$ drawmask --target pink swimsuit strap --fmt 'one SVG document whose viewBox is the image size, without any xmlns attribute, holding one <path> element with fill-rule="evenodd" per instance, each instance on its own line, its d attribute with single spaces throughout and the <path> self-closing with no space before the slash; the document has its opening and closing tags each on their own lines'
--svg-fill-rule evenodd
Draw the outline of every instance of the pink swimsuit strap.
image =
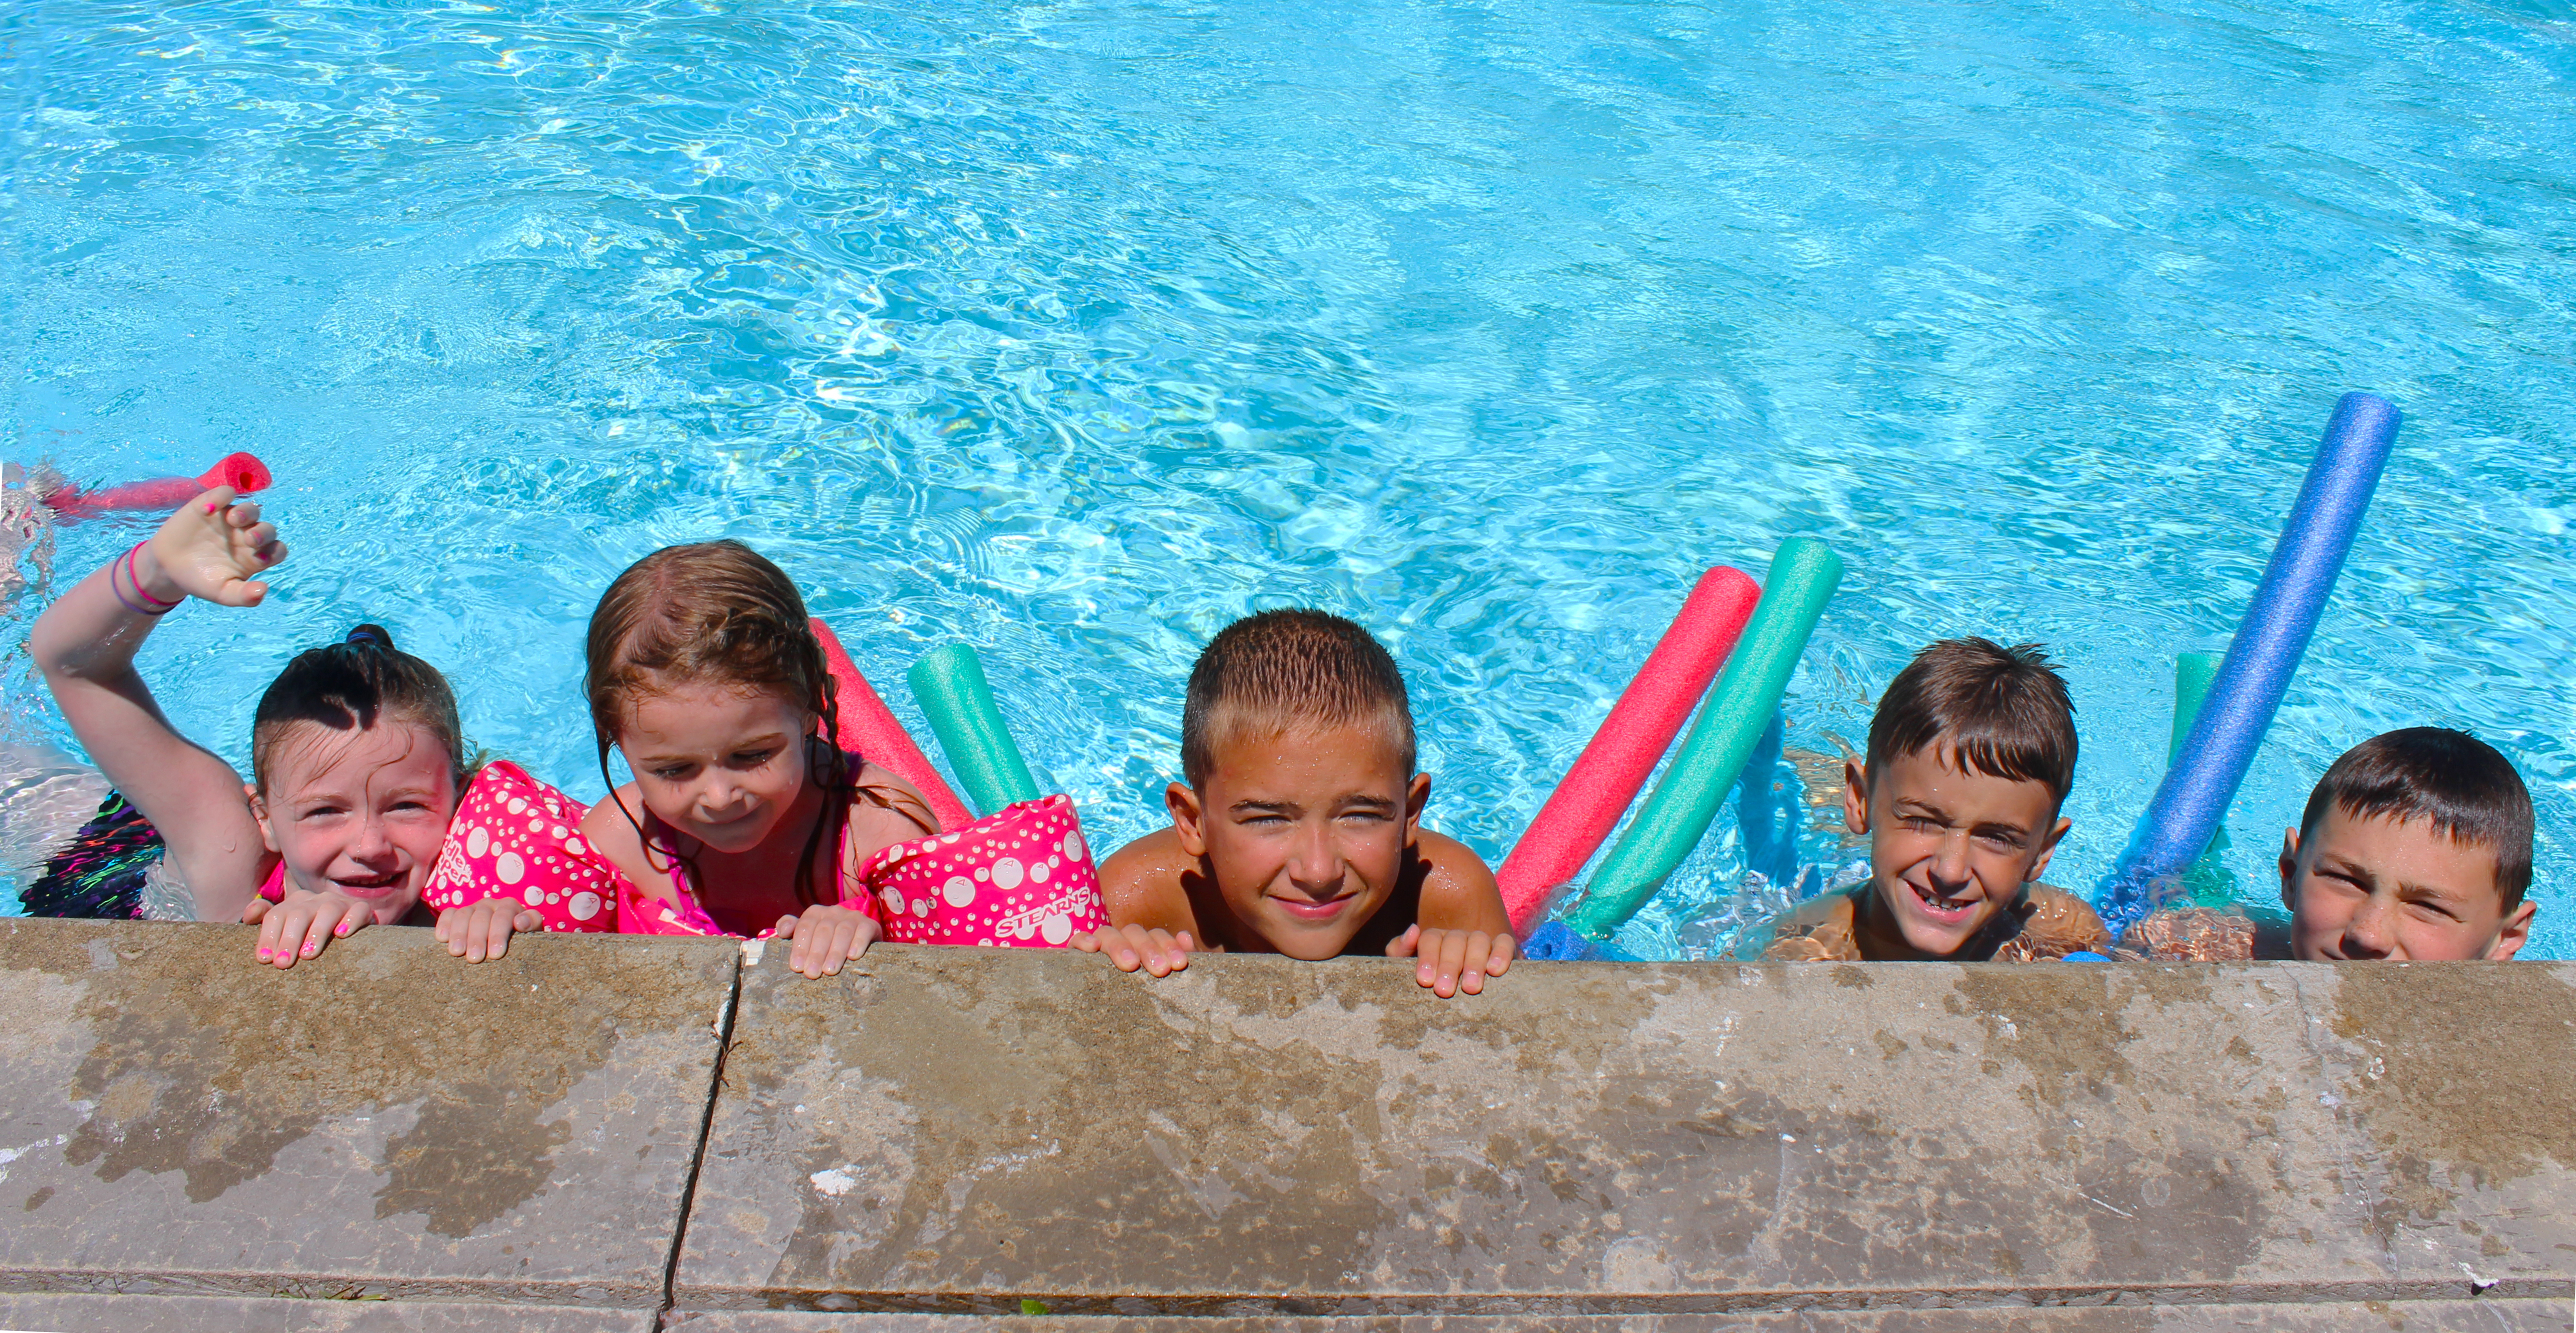
<svg viewBox="0 0 2576 1333">
<path fill-rule="evenodd" d="M 680 889 L 693 900 L 703 898 L 693 862 L 678 852 L 669 839 L 678 833 L 658 817 L 648 805 L 644 808 L 641 820 L 641 842 L 645 851 L 659 855 Z"/>
<path fill-rule="evenodd" d="M 707 897 L 692 861 L 678 852 L 671 840 L 679 832 L 660 819 L 647 805 L 641 818 L 642 842 L 647 851 L 660 855 L 681 889 L 702 907 Z M 828 853 L 834 883 L 839 890 L 836 901 L 845 903 L 867 892 L 854 871 L 842 864 L 848 814 L 846 806 L 834 822 Z M 880 784 L 858 784 L 850 788 L 854 795 L 865 794 L 884 808 L 895 809 L 920 823 L 920 817 L 900 808 L 893 799 L 906 795 Z M 856 752 L 843 751 L 848 773 L 862 772 L 865 760 Z M 926 824 L 924 832 L 934 831 Z"/>
</svg>

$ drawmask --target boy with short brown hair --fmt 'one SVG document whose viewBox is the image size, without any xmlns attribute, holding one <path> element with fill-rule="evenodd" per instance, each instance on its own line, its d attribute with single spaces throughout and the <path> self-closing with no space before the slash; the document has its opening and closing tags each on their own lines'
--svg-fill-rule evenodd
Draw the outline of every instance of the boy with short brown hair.
<svg viewBox="0 0 2576 1333">
<path fill-rule="evenodd" d="M 2514 766 L 2497 750 L 2460 731 L 2417 726 L 2372 737 L 2338 757 L 2311 793 L 2298 828 L 2286 832 L 2279 864 L 2288 928 L 2274 929 L 2242 912 L 2197 907 L 2160 912 L 2133 925 L 2123 937 L 2123 955 L 2170 960 L 2296 959 L 2307 961 L 2511 960 L 2526 940 L 2537 905 L 2524 899 L 2532 877 L 2533 806 Z"/>
<path fill-rule="evenodd" d="M 1763 959 L 1778 961 L 1843 960 L 2028 961 L 2108 948 L 2109 939 L 2093 909 L 2067 892 L 2037 882 L 2071 823 L 2058 813 L 2072 785 L 2078 744 L 2066 685 L 2037 644 L 2006 648 L 1981 637 L 1939 641 L 1923 649 L 1887 688 L 1873 718 L 1864 759 L 1845 764 L 1845 827 L 1870 838 L 1870 882 L 1810 900 L 1774 922 L 1768 935 L 1747 940 Z"/>
<path fill-rule="evenodd" d="M 1348 620 L 1312 609 L 1261 612 L 1230 625 L 1211 640 L 1191 673 L 1182 725 L 1183 782 L 1170 783 L 1165 798 L 1173 826 L 1128 844 L 1099 867 L 1109 926 L 1073 941 L 1074 947 L 1107 954 L 1119 969 L 1161 976 L 1185 966 L 1192 949 L 1272 952 L 1309 960 L 1358 953 L 1417 958 L 1417 981 L 1442 996 L 1480 993 L 1486 978 L 1503 976 L 1516 946 L 1494 877 L 1474 851 L 1419 826 L 1432 779 L 1416 771 L 1415 734 L 1403 677 L 1382 644 Z"/>
</svg>

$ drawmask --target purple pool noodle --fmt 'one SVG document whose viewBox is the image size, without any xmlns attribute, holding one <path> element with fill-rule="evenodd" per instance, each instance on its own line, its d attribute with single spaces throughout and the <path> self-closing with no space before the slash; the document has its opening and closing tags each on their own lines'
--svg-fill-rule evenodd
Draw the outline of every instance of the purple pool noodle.
<svg viewBox="0 0 2576 1333">
<path fill-rule="evenodd" d="M 2157 884 L 2174 882 L 2204 851 L 2248 770 L 2319 621 L 2383 470 L 2403 416 L 2395 406 L 2373 394 L 2348 393 L 2340 400 L 2274 553 L 2176 762 L 2171 765 L 2118 863 L 2096 891 L 2096 909 L 2114 935 L 2156 907 Z"/>
</svg>

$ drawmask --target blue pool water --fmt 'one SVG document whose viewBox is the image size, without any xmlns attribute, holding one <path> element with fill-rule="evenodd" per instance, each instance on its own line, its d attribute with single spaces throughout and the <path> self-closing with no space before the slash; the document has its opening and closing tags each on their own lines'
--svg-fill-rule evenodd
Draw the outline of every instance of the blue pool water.
<svg viewBox="0 0 2576 1333">
<path fill-rule="evenodd" d="M 2075 684 L 2085 753 L 2055 883 L 2093 885 L 2162 771 L 2174 653 L 2224 643 L 2336 395 L 2367 387 L 2403 405 L 2407 427 L 2339 596 L 2231 818 L 2231 868 L 2259 891 L 2284 825 L 2331 756 L 2372 731 L 2425 721 L 2470 727 L 2519 761 L 2541 806 L 2539 955 L 2576 954 L 2575 568 L 2576 10 L 2562 0 L 1847 6 L 1560 0 L 1053 3 L 119 4 L 24 0 L 3 10 L 6 453 L 99 480 L 197 469 L 237 447 L 268 459 L 295 557 L 262 611 L 186 610 L 154 637 L 146 667 L 184 728 L 238 758 L 255 693 L 293 649 L 375 617 L 456 677 L 475 737 L 589 799 L 601 790 L 575 687 L 582 620 L 614 571 L 661 543 L 732 533 L 780 558 L 881 683 L 939 642 L 978 645 L 1036 766 L 1079 799 L 1100 843 L 1148 829 L 1175 758 L 1181 680 L 1202 637 L 1247 608 L 1302 601 L 1355 615 L 1389 640 L 1414 682 L 1439 824 L 1498 860 L 1705 565 L 1760 567 L 1783 534 L 1827 539 L 1852 569 L 1788 694 L 1790 745 L 1830 754 L 1914 645 L 1961 632 L 2050 643 Z M 1743 865 L 1714 835 L 1628 942 L 1663 954 L 1721 943 Z M 22 650 L 38 591 L 5 630 L 12 734 L 60 734 Z M 101 523 L 64 532 L 60 566 L 89 569 L 139 532 Z M 1815 831 L 1809 861 L 1852 856 Z"/>
</svg>

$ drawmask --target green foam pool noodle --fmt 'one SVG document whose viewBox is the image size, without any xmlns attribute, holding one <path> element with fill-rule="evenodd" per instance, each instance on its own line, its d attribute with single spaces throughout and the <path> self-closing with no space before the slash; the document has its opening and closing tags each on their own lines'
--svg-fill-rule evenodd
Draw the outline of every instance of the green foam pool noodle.
<svg viewBox="0 0 2576 1333">
<path fill-rule="evenodd" d="M 908 672 L 908 684 L 920 704 L 953 771 L 980 815 L 990 815 L 1014 803 L 1039 799 L 1042 795 L 998 708 L 979 659 L 970 647 L 960 644 L 940 648 L 919 659 Z"/>
<path fill-rule="evenodd" d="M 2191 652 L 2178 655 L 2175 673 L 2176 701 L 2169 744 L 2168 767 L 2177 761 L 2223 659 L 2219 653 Z"/>
<path fill-rule="evenodd" d="M 2179 654 L 2176 663 L 2176 702 L 2168 756 L 2168 767 L 2177 761 L 2224 658 L 2218 653 L 2194 652 Z M 2239 901 L 2233 874 L 2225 868 L 2223 854 L 2230 844 L 2223 822 L 2216 830 L 2208 847 L 2182 876 L 2187 905 L 2203 907 L 2225 907 Z"/>
<path fill-rule="evenodd" d="M 1707 832 L 1772 718 L 1799 659 L 1844 570 L 1843 562 L 1821 540 L 1793 537 L 1782 544 L 1771 563 L 1759 603 L 1700 714 L 1662 780 L 1593 876 L 1586 896 L 1568 921 L 1576 931 L 1596 939 L 1605 939 L 1649 900 Z"/>
</svg>

